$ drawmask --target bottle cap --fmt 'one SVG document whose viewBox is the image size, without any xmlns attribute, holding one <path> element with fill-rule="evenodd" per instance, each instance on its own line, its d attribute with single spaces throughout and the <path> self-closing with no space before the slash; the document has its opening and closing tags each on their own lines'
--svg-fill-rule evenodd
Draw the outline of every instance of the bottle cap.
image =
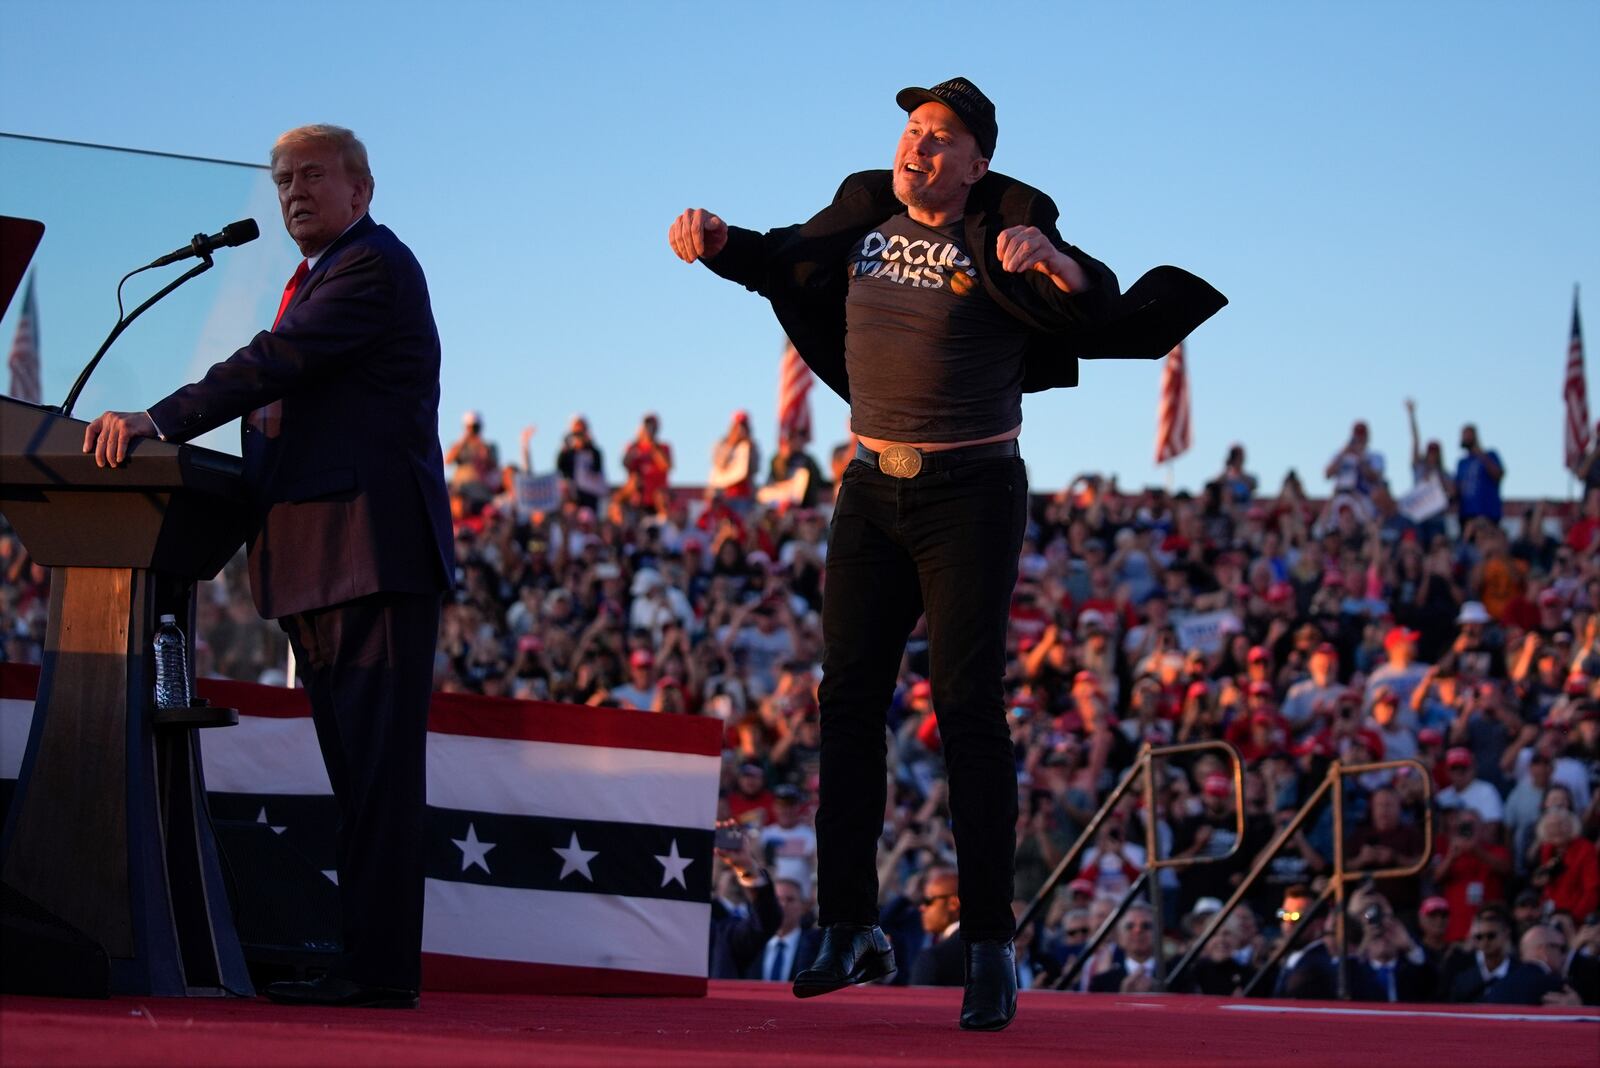
<svg viewBox="0 0 1600 1068">
<path fill-rule="evenodd" d="M 176 618 L 174 614 L 162 614 L 159 618 L 159 622 L 163 624 L 176 622 Z"/>
</svg>

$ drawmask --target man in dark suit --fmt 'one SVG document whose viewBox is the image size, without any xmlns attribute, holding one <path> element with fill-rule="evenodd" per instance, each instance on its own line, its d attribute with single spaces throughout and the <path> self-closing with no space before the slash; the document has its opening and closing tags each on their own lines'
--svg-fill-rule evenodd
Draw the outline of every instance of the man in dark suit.
<svg viewBox="0 0 1600 1068">
<path fill-rule="evenodd" d="M 1443 977 L 1442 984 L 1447 1001 L 1457 1003 L 1482 1002 L 1490 988 L 1507 978 L 1517 963 L 1513 953 L 1511 920 L 1502 907 L 1491 905 L 1481 909 L 1473 919 L 1470 937 L 1473 953 L 1463 957 L 1459 968 Z"/>
<path fill-rule="evenodd" d="M 1431 1000 L 1437 980 L 1436 974 L 1430 967 L 1425 953 L 1390 909 L 1386 900 L 1374 894 L 1360 921 L 1362 932 L 1359 946 L 1349 963 L 1348 977 L 1350 995 L 1354 1000 L 1414 1003 Z"/>
<path fill-rule="evenodd" d="M 306 258 L 286 287 L 276 323 L 201 378 L 141 412 L 106 412 L 89 425 L 84 446 L 102 465 L 122 463 L 132 438 L 148 435 L 182 442 L 242 416 L 244 474 L 255 505 L 255 526 L 249 541 L 250 584 L 259 613 L 278 620 L 288 636 L 308 694 L 331 785 L 341 813 L 337 863 L 345 952 L 336 970 L 311 982 L 272 984 L 267 996 L 288 1003 L 414 1007 L 418 1000 L 423 903 L 426 725 L 441 594 L 453 581 L 453 546 L 438 429 L 440 349 L 423 272 L 408 248 L 366 213 L 374 189 L 365 149 L 350 131 L 329 125 L 291 129 L 274 146 L 270 161 L 286 229 Z"/>
<path fill-rule="evenodd" d="M 1505 976 L 1489 984 L 1480 998 L 1481 1002 L 1493 1004 L 1578 1006 L 1583 1000 L 1566 979 L 1568 941 L 1561 930 L 1553 925 L 1535 924 L 1524 933 L 1519 945 L 1521 960 L 1512 965 Z"/>
<path fill-rule="evenodd" d="M 1155 941 L 1160 935 L 1152 908 L 1143 902 L 1130 905 L 1118 923 L 1118 947 L 1123 951 L 1122 963 L 1091 977 L 1088 991 L 1099 993 L 1144 993 L 1156 990 L 1155 957 Z"/>
<path fill-rule="evenodd" d="M 748 836 L 742 836 L 742 844 L 736 849 L 715 849 L 715 856 L 729 867 L 723 878 L 737 881 L 745 900 L 739 904 L 730 903 L 728 894 L 720 893 L 713 896 L 710 932 L 709 977 L 723 979 L 743 978 L 751 968 L 752 962 L 761 956 L 768 941 L 783 923 L 783 913 L 770 874 L 756 862 L 750 850 Z M 729 830 L 741 827 L 737 820 L 718 821 L 717 830 Z"/>
<path fill-rule="evenodd" d="M 1042 192 L 988 170 L 998 134 L 994 105 L 969 80 L 956 78 L 931 88 L 906 88 L 895 99 L 908 115 L 891 171 L 869 171 L 847 177 L 831 205 L 803 225 L 759 233 L 734 227 L 701 208 L 685 212 L 672 225 L 668 240 L 677 255 L 766 296 L 794 345 L 818 377 L 848 401 L 860 448 L 843 475 L 830 541 L 824 619 L 818 897 L 825 936 L 817 967 L 797 978 L 796 996 L 813 996 L 882 977 L 896 969 L 890 944 L 879 927 L 876 846 L 885 799 L 885 719 L 906 638 L 920 616 L 928 617 L 932 692 L 949 774 L 951 810 L 960 863 L 966 984 L 960 1026 L 991 1031 L 1007 1026 L 1016 1008 L 1012 902 L 1017 782 L 1003 693 L 1006 625 L 1027 515 L 1027 482 L 1019 448 L 1022 392 L 1076 384 L 1079 356 L 1161 356 L 1226 302 L 1213 288 L 1175 268 L 1158 268 L 1123 299 L 1111 269 L 1060 238 L 1054 204 Z"/>
<path fill-rule="evenodd" d="M 1271 979 L 1272 996 L 1302 999 L 1331 999 L 1337 996 L 1337 963 L 1323 935 L 1327 925 L 1327 917 L 1304 920 L 1315 900 L 1310 889 L 1300 883 L 1285 889 L 1283 902 L 1278 912 L 1281 938 L 1294 939 L 1286 955 L 1264 980 Z"/>
<path fill-rule="evenodd" d="M 821 932 L 805 923 L 811 907 L 800 884 L 791 879 L 777 879 L 774 884 L 776 898 L 782 917 L 779 927 L 766 941 L 760 953 L 756 954 L 746 967 L 742 978 L 789 983 L 814 961 L 821 942 Z"/>
<path fill-rule="evenodd" d="M 960 935 L 962 905 L 957 872 L 942 866 L 929 869 L 925 876 L 919 906 L 925 941 L 913 964 L 909 981 L 911 985 L 928 986 L 961 986 L 964 982 L 964 962 L 962 942 Z"/>
</svg>

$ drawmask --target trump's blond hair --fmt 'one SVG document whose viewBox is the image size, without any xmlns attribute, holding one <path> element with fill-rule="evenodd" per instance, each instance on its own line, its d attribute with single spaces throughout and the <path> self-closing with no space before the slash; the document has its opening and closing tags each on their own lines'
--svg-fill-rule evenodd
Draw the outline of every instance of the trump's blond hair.
<svg viewBox="0 0 1600 1068">
<path fill-rule="evenodd" d="M 348 175 L 366 183 L 370 189 L 373 181 L 366 148 L 350 129 L 330 124 L 310 124 L 291 129 L 278 136 L 271 151 L 270 162 L 274 167 L 281 152 L 287 148 L 303 146 L 331 147 L 337 151 Z"/>
</svg>

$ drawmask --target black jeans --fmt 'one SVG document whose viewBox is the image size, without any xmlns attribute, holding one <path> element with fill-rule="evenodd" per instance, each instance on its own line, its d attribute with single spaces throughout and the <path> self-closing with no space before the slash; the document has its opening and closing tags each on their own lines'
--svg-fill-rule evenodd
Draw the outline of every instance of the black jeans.
<svg viewBox="0 0 1600 1068">
<path fill-rule="evenodd" d="M 419 990 L 424 888 L 425 753 L 433 664 L 441 607 L 438 594 L 383 593 L 286 617 L 278 621 L 290 640 L 312 709 L 314 724 L 339 812 L 337 866 L 344 946 L 339 972 L 360 984 Z"/>
<path fill-rule="evenodd" d="M 817 815 L 819 918 L 822 925 L 877 923 L 877 846 L 886 806 L 886 717 L 909 633 L 922 613 L 927 613 L 932 696 L 948 772 L 949 800 L 958 852 L 962 937 L 971 940 L 1011 938 L 1017 776 L 1004 705 L 1005 635 L 1027 515 L 1027 477 L 1020 457 L 979 460 L 910 479 L 895 479 L 856 459 L 846 469 L 830 530 L 823 601 L 824 663 L 819 697 L 821 718 L 820 808 Z"/>
</svg>

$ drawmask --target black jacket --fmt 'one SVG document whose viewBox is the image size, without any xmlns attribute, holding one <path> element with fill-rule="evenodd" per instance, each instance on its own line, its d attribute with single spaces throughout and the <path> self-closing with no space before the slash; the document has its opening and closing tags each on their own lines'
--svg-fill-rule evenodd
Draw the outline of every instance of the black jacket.
<svg viewBox="0 0 1600 1068">
<path fill-rule="evenodd" d="M 966 243 L 988 296 L 1034 334 L 1026 354 L 1023 387 L 1026 392 L 1077 385 L 1079 358 L 1160 358 L 1228 302 L 1204 280 L 1173 266 L 1153 268 L 1123 294 L 1111 269 L 1062 240 L 1056 228 L 1057 209 L 1047 194 L 992 170 L 972 187 L 963 219 Z M 716 273 L 765 296 L 797 350 L 821 380 L 848 402 L 849 388 L 844 355 L 848 252 L 866 232 L 905 209 L 893 195 L 891 171 L 874 169 L 846 177 L 832 203 L 807 222 L 762 233 L 730 226 L 727 246 L 706 265 Z M 1008 273 L 1000 267 L 995 244 L 1000 232 L 1015 225 L 1035 225 L 1084 269 L 1092 284 L 1081 292 L 1063 293 L 1039 272 Z"/>
</svg>

